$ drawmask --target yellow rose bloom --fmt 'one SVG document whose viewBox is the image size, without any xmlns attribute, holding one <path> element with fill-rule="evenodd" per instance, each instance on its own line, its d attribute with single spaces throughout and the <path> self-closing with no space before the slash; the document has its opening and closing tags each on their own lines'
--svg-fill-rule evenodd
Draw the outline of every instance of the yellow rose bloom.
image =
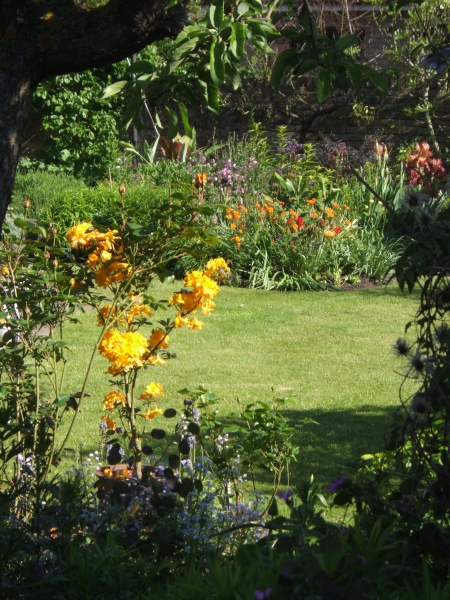
<svg viewBox="0 0 450 600">
<path fill-rule="evenodd" d="M 117 330 L 109 330 L 104 335 L 99 345 L 99 350 L 100 354 L 109 360 L 112 364 L 108 369 L 108 374 L 117 375 L 126 372 L 132 369 L 140 368 L 148 358 L 149 353 L 146 339 L 140 332 L 128 332 L 122 333 Z"/>
<path fill-rule="evenodd" d="M 105 423 L 106 423 L 108 431 L 109 430 L 115 430 L 117 425 L 115 421 L 108 415 L 109 416 L 105 416 L 101 417 L 101 421 Z"/>
<path fill-rule="evenodd" d="M 151 309 L 148 305 L 144 304 L 146 305 L 136 305 L 131 307 L 126 317 L 126 320 L 127 324 L 131 324 L 136 317 L 147 315 L 147 316 L 151 316 Z"/>
<path fill-rule="evenodd" d="M 151 335 L 149 339 L 149 346 L 153 349 L 157 347 L 160 348 L 167 348 L 169 344 L 169 336 L 163 330 L 159 329 L 153 329 Z"/>
<path fill-rule="evenodd" d="M 109 391 L 105 396 L 103 402 L 103 410 L 111 410 L 115 408 L 117 404 L 121 404 L 125 406 L 126 404 L 126 399 L 125 395 L 120 393 L 116 391 Z"/>
<path fill-rule="evenodd" d="M 95 276 L 95 281 L 99 287 L 107 287 L 113 283 L 123 281 L 129 278 L 131 274 L 131 265 L 125 262 L 114 261 L 106 267 L 102 266 L 97 272 Z"/>
<path fill-rule="evenodd" d="M 161 366 L 167 363 L 167 360 L 162 358 L 160 354 L 155 354 L 157 355 L 151 355 L 148 359 L 148 363 L 155 366 Z"/>
<path fill-rule="evenodd" d="M 141 394 L 140 398 L 146 400 L 153 400 L 158 396 L 164 395 L 163 388 L 160 384 L 156 382 L 152 382 L 145 387 L 145 390 L 143 394 Z"/>
<path fill-rule="evenodd" d="M 187 326 L 190 329 L 195 330 L 193 329 L 197 329 L 201 330 L 203 328 L 204 324 L 203 322 L 194 317 L 194 318 L 188 321 Z"/>
<path fill-rule="evenodd" d="M 66 238 L 72 248 L 85 248 L 90 245 L 95 241 L 95 235 L 93 235 L 94 230 L 93 230 L 91 222 L 84 222 L 86 223 L 81 223 L 69 229 L 66 235 Z"/>
<path fill-rule="evenodd" d="M 163 411 L 155 407 L 155 409 L 148 409 L 146 412 L 140 413 L 140 416 L 144 418 L 150 420 L 154 420 L 155 416 L 162 415 Z"/>
</svg>

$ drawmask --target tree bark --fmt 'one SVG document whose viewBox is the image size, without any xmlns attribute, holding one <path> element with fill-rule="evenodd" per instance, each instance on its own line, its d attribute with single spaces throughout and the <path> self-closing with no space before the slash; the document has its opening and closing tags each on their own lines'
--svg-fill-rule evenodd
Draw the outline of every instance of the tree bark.
<svg viewBox="0 0 450 600">
<path fill-rule="evenodd" d="M 39 82 L 51 75 L 57 75 L 104 66 L 123 59 L 155 41 L 168 37 L 174 38 L 183 28 L 186 18 L 186 11 L 182 3 L 167 11 L 165 7 L 167 0 L 111 0 L 103 7 L 93 9 L 78 0 L 1 0 L 0 13 L 0 232 L 10 202 L 21 145 L 30 110 L 33 91 Z"/>
</svg>

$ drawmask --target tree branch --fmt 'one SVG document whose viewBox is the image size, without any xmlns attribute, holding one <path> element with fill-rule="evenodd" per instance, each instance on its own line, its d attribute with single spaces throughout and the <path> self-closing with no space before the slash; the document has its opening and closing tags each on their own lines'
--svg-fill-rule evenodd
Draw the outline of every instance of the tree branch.
<svg viewBox="0 0 450 600">
<path fill-rule="evenodd" d="M 0 10 L 0 22 L 4 31 L 0 44 L 0 52 L 8 54 L 19 48 L 26 57 L 26 65 L 32 74 L 35 83 L 49 76 L 104 66 L 123 59 L 155 41 L 168 37 L 174 38 L 182 29 L 186 20 L 186 8 L 181 4 L 166 11 L 167 0 L 111 0 L 104 6 L 97 8 L 84 7 L 75 0 L 44 0 L 37 3 L 32 0 L 8 0 Z"/>
</svg>

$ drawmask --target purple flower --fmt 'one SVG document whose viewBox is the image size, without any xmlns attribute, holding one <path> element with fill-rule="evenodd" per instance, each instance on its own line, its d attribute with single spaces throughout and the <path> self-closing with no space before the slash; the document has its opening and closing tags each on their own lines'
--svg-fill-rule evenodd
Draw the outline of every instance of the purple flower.
<svg viewBox="0 0 450 600">
<path fill-rule="evenodd" d="M 212 217 L 212 221 L 215 223 L 217 223 L 217 215 L 213 215 Z"/>
<path fill-rule="evenodd" d="M 192 406 L 193 402 L 194 401 L 188 400 L 184 400 L 184 405 L 188 407 Z"/>
<path fill-rule="evenodd" d="M 44 564 L 42 560 L 39 560 L 36 565 L 36 569 L 38 570 L 42 570 L 44 568 Z"/>
<path fill-rule="evenodd" d="M 293 494 L 292 490 L 288 490 L 285 492 L 277 492 L 277 498 L 278 496 L 281 500 L 282 499 L 287 502 L 291 497 Z"/>
<path fill-rule="evenodd" d="M 337 491 L 339 489 L 345 484 L 348 479 L 345 475 L 342 475 L 332 480 L 328 488 L 328 492 L 333 493 Z"/>
<path fill-rule="evenodd" d="M 55 572 L 57 574 L 61 574 L 62 572 L 62 568 L 63 567 L 60 566 L 56 567 Z"/>
<path fill-rule="evenodd" d="M 116 427 L 115 431 L 117 434 L 121 434 L 122 432 L 122 428 L 120 427 Z"/>
<path fill-rule="evenodd" d="M 358 554 L 357 557 L 360 564 L 360 565 L 364 565 L 368 562 L 367 561 L 361 554 Z"/>
<path fill-rule="evenodd" d="M 268 599 L 271 595 L 272 594 L 272 590 L 271 588 L 267 588 L 265 592 L 263 592 L 259 590 L 255 590 L 253 596 L 259 600 L 264 600 Z"/>
</svg>

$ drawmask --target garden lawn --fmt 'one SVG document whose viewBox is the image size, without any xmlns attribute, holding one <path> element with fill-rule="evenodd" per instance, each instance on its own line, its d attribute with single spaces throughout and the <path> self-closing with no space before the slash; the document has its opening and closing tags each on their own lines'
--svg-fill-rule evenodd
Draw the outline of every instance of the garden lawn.
<svg viewBox="0 0 450 600">
<path fill-rule="evenodd" d="M 384 429 L 392 412 L 398 405 L 398 390 L 404 365 L 393 353 L 391 346 L 404 332 L 404 324 L 413 317 L 418 303 L 417 294 L 402 294 L 395 285 L 351 292 L 271 292 L 222 287 L 215 312 L 204 319 L 205 325 L 203 331 L 177 330 L 171 335 L 170 348 L 178 357 L 164 366 L 151 368 L 140 377 L 141 385 L 157 380 L 164 386 L 165 394 L 158 404 L 160 408 L 181 407 L 183 399 L 178 390 L 201 385 L 215 392 L 221 414 L 226 415 L 235 411 L 237 397 L 243 403 L 271 399 L 273 389 L 276 395 L 295 394 L 287 413 L 293 424 L 306 417 L 312 417 L 318 424 L 307 425 L 295 436 L 300 449 L 298 463 L 292 467 L 291 482 L 312 475 L 323 486 L 345 470 L 347 461 L 382 449 Z M 85 455 L 99 448 L 99 426 L 102 399 L 109 389 L 106 360 L 97 355 L 87 390 L 91 397 L 84 400 L 69 446 Z M 73 351 L 67 380 L 71 393 L 80 390 L 91 352 L 100 332 L 93 312 L 80 315 L 80 324 L 68 324 L 66 339 Z M 154 284 L 155 298 L 167 298 L 174 286 Z M 154 426 L 169 425 L 161 416 Z M 158 318 L 166 318 L 161 310 Z"/>
</svg>

